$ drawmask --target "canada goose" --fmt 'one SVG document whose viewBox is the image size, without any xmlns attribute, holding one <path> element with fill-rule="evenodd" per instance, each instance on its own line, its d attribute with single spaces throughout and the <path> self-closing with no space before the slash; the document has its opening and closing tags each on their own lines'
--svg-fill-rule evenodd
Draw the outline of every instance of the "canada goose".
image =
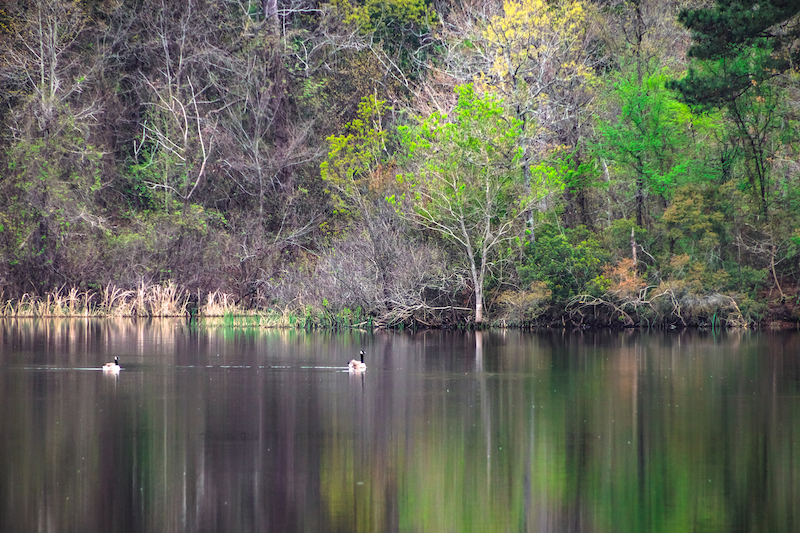
<svg viewBox="0 0 800 533">
<path fill-rule="evenodd" d="M 363 349 L 360 352 L 361 361 L 354 359 L 350 361 L 348 367 L 350 372 L 359 372 L 366 371 L 366 365 L 363 360 L 365 355 Z"/>
<path fill-rule="evenodd" d="M 119 373 L 120 369 L 119 361 L 119 357 L 115 355 L 114 362 L 106 363 L 103 367 L 103 371 L 109 373 Z"/>
</svg>

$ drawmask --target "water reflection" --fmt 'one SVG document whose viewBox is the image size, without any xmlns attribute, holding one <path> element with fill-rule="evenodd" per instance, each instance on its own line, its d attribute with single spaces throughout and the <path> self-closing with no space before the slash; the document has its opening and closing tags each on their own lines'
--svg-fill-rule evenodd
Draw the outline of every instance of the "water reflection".
<svg viewBox="0 0 800 533">
<path fill-rule="evenodd" d="M 800 364 L 796 334 L 599 332 L 530 334 L 512 331 L 465 334 L 451 332 L 306 334 L 297 332 L 206 329 L 179 321 L 85 320 L 3 320 L 0 334 L 0 531 L 391 531 L 556 531 L 561 532 L 798 531 L 797 501 L 800 476 L 797 424 L 800 413 Z M 350 375 L 346 365 L 362 348 L 368 353 L 368 372 Z M 119 354 L 123 369 L 119 375 L 104 375 L 99 367 Z"/>
</svg>

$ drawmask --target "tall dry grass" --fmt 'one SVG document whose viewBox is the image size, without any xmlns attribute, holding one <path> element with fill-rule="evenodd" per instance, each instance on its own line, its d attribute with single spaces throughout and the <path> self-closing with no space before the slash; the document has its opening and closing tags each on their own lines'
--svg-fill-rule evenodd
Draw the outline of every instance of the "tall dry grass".
<svg viewBox="0 0 800 533">
<path fill-rule="evenodd" d="M 147 305 L 147 316 L 183 316 L 188 315 L 188 306 L 189 294 L 176 286 L 172 281 L 162 285 L 156 285 L 147 287 L 145 298 L 144 298 Z"/>
<path fill-rule="evenodd" d="M 189 293 L 171 282 L 163 284 L 147 284 L 143 282 L 133 291 L 110 284 L 97 291 L 57 288 L 41 296 L 26 293 L 16 300 L 4 300 L 0 306 L 0 316 L 11 317 L 56 317 L 113 316 L 117 317 L 128 316 L 149 316 L 153 317 L 188 316 Z"/>
<path fill-rule="evenodd" d="M 198 311 L 200 315 L 207 317 L 220 317 L 228 315 L 242 315 L 247 314 L 246 310 L 242 309 L 237 305 L 233 296 L 219 291 L 215 291 L 207 294 L 205 304 L 199 306 Z"/>
<path fill-rule="evenodd" d="M 97 307 L 93 302 L 96 295 L 90 291 L 81 291 L 76 288 L 67 289 L 62 287 L 53 290 L 42 297 L 25 293 L 17 300 L 4 300 L 0 308 L 0 316 L 31 317 L 45 317 L 68 316 L 80 317 L 97 316 Z"/>
<path fill-rule="evenodd" d="M 202 295 L 198 293 L 196 297 L 171 282 L 160 284 L 148 284 L 142 282 L 134 289 L 126 289 L 110 283 L 98 291 L 81 291 L 76 288 L 57 288 L 41 297 L 27 293 L 17 300 L 4 300 L 0 291 L 0 317 L 189 317 L 194 310 L 190 306 L 197 301 L 197 315 L 203 317 L 204 323 L 210 326 L 269 328 L 292 328 L 305 329 L 359 327 L 366 317 L 348 310 L 332 314 L 323 310 L 315 310 L 310 306 L 288 305 L 282 309 L 255 310 L 241 307 L 234 296 L 218 290 Z"/>
<path fill-rule="evenodd" d="M 105 315 L 119 317 L 133 315 L 133 309 L 132 296 L 136 293 L 131 290 L 125 290 L 109 283 L 108 285 L 102 288 L 100 307 L 105 310 Z"/>
</svg>

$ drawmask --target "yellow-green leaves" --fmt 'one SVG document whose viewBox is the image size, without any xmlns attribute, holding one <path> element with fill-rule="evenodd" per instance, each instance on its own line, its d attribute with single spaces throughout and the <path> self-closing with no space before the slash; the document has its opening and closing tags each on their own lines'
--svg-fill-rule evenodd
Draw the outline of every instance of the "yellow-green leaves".
<svg viewBox="0 0 800 533">
<path fill-rule="evenodd" d="M 338 10 L 345 15 L 345 22 L 356 25 L 364 32 L 385 31 L 411 25 L 421 28 L 426 28 L 439 21 L 435 11 L 422 0 L 366 0 L 362 2 L 358 2 L 347 0 L 334 0 L 330 3 Z"/>
<path fill-rule="evenodd" d="M 513 86 L 524 85 L 528 86 L 559 73 L 561 77 L 581 78 L 585 81 L 592 79 L 592 73 L 582 58 L 585 17 L 585 9 L 580 1 L 546 2 L 542 0 L 509 0 L 504 2 L 504 15 L 492 17 L 483 35 L 488 44 L 493 63 L 490 73 L 489 85 L 507 91 Z M 548 92 L 542 85 L 536 93 L 544 97 Z"/>
<path fill-rule="evenodd" d="M 363 208 L 363 197 L 372 186 L 380 186 L 376 183 L 383 174 L 381 170 L 386 162 L 385 139 L 386 133 L 382 125 L 382 113 L 386 110 L 385 102 L 372 96 L 363 98 L 359 106 L 357 118 L 345 125 L 346 134 L 327 137 L 330 148 L 327 160 L 320 165 L 321 175 L 328 185 L 337 209 L 348 210 L 353 207 Z"/>
<path fill-rule="evenodd" d="M 504 98 L 508 112 L 521 121 L 522 127 L 519 145 L 523 151 L 521 159 L 528 183 L 535 178 L 529 174 L 530 166 L 546 158 L 555 150 L 579 151 L 581 140 L 588 134 L 587 127 L 593 106 L 595 78 L 594 69 L 598 60 L 589 34 L 586 8 L 580 0 L 506 0 L 503 4 L 503 12 L 486 21 L 480 39 L 480 54 L 482 58 L 482 68 L 476 80 L 485 90 L 495 92 Z"/>
</svg>

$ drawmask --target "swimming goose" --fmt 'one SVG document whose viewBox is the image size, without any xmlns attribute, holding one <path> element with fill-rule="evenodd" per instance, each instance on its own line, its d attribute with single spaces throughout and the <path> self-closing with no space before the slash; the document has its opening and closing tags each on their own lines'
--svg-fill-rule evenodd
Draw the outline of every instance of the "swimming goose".
<svg viewBox="0 0 800 533">
<path fill-rule="evenodd" d="M 109 373 L 119 373 L 120 369 L 119 361 L 119 357 L 115 355 L 114 362 L 106 363 L 103 367 L 103 371 Z"/>
<path fill-rule="evenodd" d="M 360 352 L 361 361 L 354 359 L 349 362 L 348 367 L 350 372 L 361 372 L 366 371 L 366 365 L 363 360 L 365 355 L 363 349 Z"/>
</svg>

